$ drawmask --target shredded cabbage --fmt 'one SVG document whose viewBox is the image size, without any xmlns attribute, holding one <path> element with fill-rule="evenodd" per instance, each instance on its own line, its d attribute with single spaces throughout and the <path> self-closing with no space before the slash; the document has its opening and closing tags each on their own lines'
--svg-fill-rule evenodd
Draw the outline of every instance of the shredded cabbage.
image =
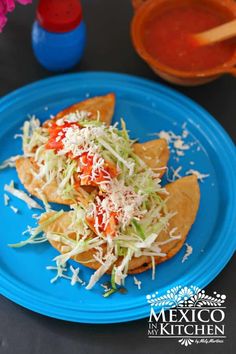
<svg viewBox="0 0 236 354">
<path fill-rule="evenodd" d="M 7 159 L 0 164 L 0 170 L 10 167 L 15 167 L 15 164 L 16 160 L 20 158 L 20 155 L 16 155 L 18 156 L 13 156 L 8 159 Z"/>
<path fill-rule="evenodd" d="M 116 260 L 117 259 L 113 254 L 109 254 L 108 253 L 107 258 L 103 265 L 97 269 L 91 277 L 87 286 L 86 287 L 87 290 L 89 290 L 93 288 L 93 287 L 97 282 L 106 272 L 110 267 Z"/>
<path fill-rule="evenodd" d="M 56 212 L 44 222 L 35 228 L 27 228 L 29 229 L 25 231 L 30 234 L 30 237 L 27 239 L 18 243 L 12 244 L 7 245 L 12 248 L 19 248 L 28 244 L 39 243 L 45 242 L 47 241 L 47 237 L 43 234 L 44 235 L 41 235 L 45 227 L 46 226 L 50 225 L 52 223 L 63 214 L 64 211 L 62 210 L 58 212 Z"/>
<path fill-rule="evenodd" d="M 24 192 L 13 187 L 9 185 L 5 184 L 4 189 L 6 191 L 10 193 L 14 196 L 24 201 L 25 201 L 29 208 L 43 209 L 37 202 L 30 197 Z"/>
<path fill-rule="evenodd" d="M 38 120 L 34 117 L 24 123 L 23 130 L 23 146 L 24 156 L 33 158 L 39 170 L 35 176 L 43 181 L 42 189 L 38 191 L 47 211 L 51 210 L 49 205 L 44 195 L 44 189 L 54 181 L 58 184 L 57 193 L 62 198 L 74 201 L 68 216 L 71 221 L 69 227 L 61 233 L 55 232 L 49 229 L 45 235 L 41 235 L 44 228 L 57 220 L 64 211 L 56 212 L 44 223 L 34 229 L 29 230 L 30 235 L 28 239 L 10 247 L 20 247 L 30 243 L 38 243 L 53 240 L 63 243 L 63 253 L 55 257 L 56 266 L 47 268 L 57 271 L 57 275 L 52 279 L 52 283 L 61 277 L 71 279 L 72 285 L 82 280 L 78 277 L 79 269 L 71 269 L 72 277 L 66 275 L 67 270 L 66 263 L 72 257 L 93 249 L 93 258 L 82 262 L 87 263 L 95 261 L 101 264 L 91 277 L 85 289 L 91 289 L 108 269 L 112 269 L 111 282 L 111 289 L 103 295 L 108 296 L 117 290 L 116 286 L 123 284 L 127 276 L 130 262 L 133 257 L 150 256 L 152 264 L 152 277 L 155 277 L 155 256 L 164 257 L 165 253 L 161 252 L 161 245 L 179 237 L 179 235 L 170 234 L 169 240 L 159 243 L 158 238 L 161 232 L 167 229 L 168 223 L 174 214 L 169 213 L 166 207 L 166 199 L 160 197 L 167 192 L 161 187 L 159 175 L 151 170 L 133 151 L 134 140 L 131 140 L 124 121 L 121 119 L 121 130 L 117 129 L 117 124 L 108 127 L 98 120 L 94 121 L 88 119 L 87 115 L 77 111 L 75 115 L 64 116 L 57 126 L 63 125 L 64 119 L 71 122 L 79 122 L 82 129 L 77 126 L 66 131 L 63 140 L 64 147 L 58 151 L 45 148 L 49 138 L 49 129 L 45 126 L 41 126 Z M 98 156 L 100 163 L 104 161 L 109 162 L 115 166 L 118 172 L 117 176 L 101 182 L 99 187 L 101 198 L 101 205 L 104 209 L 103 217 L 104 223 L 108 225 L 111 212 L 117 215 L 118 224 L 115 236 L 105 235 L 94 226 L 97 231 L 97 235 L 94 234 L 88 225 L 86 219 L 89 214 L 94 215 L 95 225 L 98 221 L 95 216 L 98 191 L 90 193 L 80 187 L 76 186 L 76 177 L 79 167 L 76 159 L 71 158 L 71 153 L 74 158 L 85 152 Z M 82 195 L 86 203 L 77 204 L 78 195 Z M 33 200 L 27 196 L 28 203 L 33 207 Z M 72 232 L 75 237 L 71 238 Z"/>
</svg>

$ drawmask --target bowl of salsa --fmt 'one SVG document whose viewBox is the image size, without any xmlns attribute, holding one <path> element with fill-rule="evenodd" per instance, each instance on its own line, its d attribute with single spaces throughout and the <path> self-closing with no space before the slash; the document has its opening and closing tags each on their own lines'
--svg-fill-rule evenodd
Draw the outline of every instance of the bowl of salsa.
<svg viewBox="0 0 236 354">
<path fill-rule="evenodd" d="M 191 39 L 194 34 L 203 32 L 209 29 L 219 26 L 236 18 L 236 5 L 235 0 L 133 0 L 135 11 L 131 26 L 131 34 L 133 43 L 136 50 L 139 54 L 159 76 L 172 83 L 191 86 L 198 85 L 208 82 L 218 77 L 223 74 L 228 73 L 236 76 L 236 38 L 204 46 L 197 45 Z"/>
</svg>

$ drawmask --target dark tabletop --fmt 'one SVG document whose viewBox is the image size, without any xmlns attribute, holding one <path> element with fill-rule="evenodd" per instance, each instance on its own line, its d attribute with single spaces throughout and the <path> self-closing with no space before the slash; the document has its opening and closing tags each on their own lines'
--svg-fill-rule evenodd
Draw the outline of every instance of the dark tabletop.
<svg viewBox="0 0 236 354">
<path fill-rule="evenodd" d="M 124 353 L 149 354 L 160 353 L 164 354 L 181 353 L 187 351 L 193 353 L 235 353 L 235 335 L 234 331 L 235 319 L 236 293 L 234 269 L 235 259 L 230 261 L 225 268 L 212 283 L 206 287 L 206 292 L 210 294 L 216 291 L 227 295 L 226 326 L 226 332 L 227 338 L 223 344 L 204 344 L 183 348 L 174 339 L 147 339 L 147 319 L 122 324 L 108 325 L 90 325 L 70 323 L 45 317 L 32 312 L 21 307 L 0 296 L 0 354 L 31 354 L 94 353 L 98 354 L 109 353 Z M 151 79 L 159 82 L 163 81 L 156 77 L 145 63 L 139 59 L 132 47 L 129 32 L 129 27 L 132 16 L 132 9 L 129 0 L 83 0 L 84 15 L 88 30 L 88 41 L 86 50 L 82 61 L 73 71 L 101 70 L 127 73 Z M 28 83 L 53 75 L 42 68 L 36 61 L 32 53 L 30 36 L 32 22 L 34 18 L 35 5 L 26 7 L 18 6 L 15 12 L 10 15 L 8 24 L 0 38 L 0 96 Z M 177 89 L 193 99 L 207 109 L 222 125 L 235 141 L 236 137 L 236 79 L 229 76 L 225 76 L 205 86 L 193 88 L 183 88 L 177 87 Z"/>
</svg>

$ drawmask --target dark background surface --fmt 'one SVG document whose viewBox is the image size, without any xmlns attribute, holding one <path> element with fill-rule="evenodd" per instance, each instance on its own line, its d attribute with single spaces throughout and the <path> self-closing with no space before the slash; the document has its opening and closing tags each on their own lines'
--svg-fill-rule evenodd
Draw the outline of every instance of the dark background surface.
<svg viewBox="0 0 236 354">
<path fill-rule="evenodd" d="M 236 298 L 234 269 L 235 263 L 235 258 L 225 268 L 220 274 L 206 289 L 207 294 L 211 294 L 215 291 L 227 295 L 226 328 L 227 339 L 224 344 L 202 344 L 184 348 L 178 344 L 176 339 L 147 339 L 147 319 L 122 324 L 110 325 L 93 325 L 77 324 L 56 320 L 39 315 L 21 307 L 0 296 L 0 354 L 28 354 L 97 353 L 134 353 L 139 354 L 159 353 L 167 354 L 187 352 L 194 353 L 232 353 L 236 351 L 234 330 Z M 129 27 L 132 16 L 132 10 L 129 0 L 84 0 L 83 4 L 85 20 L 88 28 L 88 39 L 86 51 L 82 61 L 73 71 L 98 70 L 121 72 L 140 76 L 161 82 L 152 72 L 145 63 L 140 60 L 132 48 L 129 32 Z M 25 7 L 18 6 L 15 12 L 10 14 L 8 24 L 0 38 L 0 96 L 28 83 L 53 75 L 42 68 L 36 61 L 32 53 L 30 37 L 31 27 L 34 18 L 35 0 L 34 5 Z M 235 141 L 236 137 L 236 78 L 225 76 L 205 86 L 193 88 L 183 88 L 177 87 L 177 89 L 193 99 L 207 109 L 223 126 Z"/>
</svg>

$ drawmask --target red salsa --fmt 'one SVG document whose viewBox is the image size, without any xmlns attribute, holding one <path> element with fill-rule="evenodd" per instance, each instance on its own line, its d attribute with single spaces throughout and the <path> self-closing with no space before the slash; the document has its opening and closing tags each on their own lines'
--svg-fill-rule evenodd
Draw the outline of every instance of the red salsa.
<svg viewBox="0 0 236 354">
<path fill-rule="evenodd" d="M 70 127 L 72 124 L 67 122 L 65 122 L 62 126 L 58 126 L 55 121 L 51 121 L 48 129 L 49 133 L 49 139 L 46 145 L 46 149 L 52 149 L 56 151 L 57 152 L 62 149 L 63 149 L 63 143 L 62 141 L 65 136 L 65 130 L 63 129 Z M 75 125 L 79 126 L 78 122 L 77 124 L 73 123 L 74 126 Z"/>
<path fill-rule="evenodd" d="M 86 219 L 87 223 L 94 231 L 97 235 L 98 232 L 103 233 L 106 235 L 115 236 L 116 234 L 118 222 L 118 217 L 117 213 L 113 212 L 110 213 L 109 218 L 106 223 L 105 221 L 104 223 L 103 216 L 106 210 L 99 209 L 97 205 L 96 204 L 97 214 L 97 222 L 95 217 L 93 216 L 87 216 Z M 97 224 L 97 229 L 96 226 L 96 222 Z"/>
<path fill-rule="evenodd" d="M 117 177 L 118 173 L 116 166 L 107 161 L 103 161 L 101 168 L 95 166 L 97 160 L 95 160 L 95 156 L 84 151 L 80 156 L 73 157 L 73 155 L 70 151 L 66 156 L 77 161 L 78 165 L 78 172 L 74 174 L 74 178 L 75 182 L 74 187 L 78 189 L 81 185 L 84 186 L 99 186 L 99 184 L 103 182 L 108 182 L 112 178 Z M 64 122 L 63 125 L 58 126 L 56 122 L 51 122 L 51 123 L 48 129 L 49 131 L 49 139 L 46 145 L 46 149 L 52 149 L 57 153 L 64 148 L 63 140 L 66 134 L 66 128 L 74 126 L 82 128 L 78 123 L 74 123 Z"/>
<path fill-rule="evenodd" d="M 230 59 L 234 53 L 236 46 L 234 41 L 230 40 L 215 44 L 206 46 L 197 46 L 191 39 L 191 34 L 199 33 L 217 26 L 229 21 L 225 14 L 221 13 L 215 9 L 198 4 L 191 3 L 165 10 L 161 13 L 154 14 L 147 22 L 144 37 L 144 44 L 148 52 L 154 57 L 164 64 L 175 69 L 185 71 L 194 71 L 205 70 L 213 68 L 223 64 Z"/>
</svg>

